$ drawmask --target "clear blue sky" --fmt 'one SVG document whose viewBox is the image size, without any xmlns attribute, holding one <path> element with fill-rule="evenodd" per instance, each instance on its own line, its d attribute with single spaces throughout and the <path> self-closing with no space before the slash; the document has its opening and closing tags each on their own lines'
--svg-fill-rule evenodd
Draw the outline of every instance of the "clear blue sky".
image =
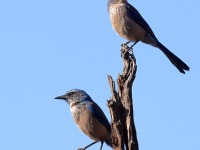
<svg viewBox="0 0 200 150">
<path fill-rule="evenodd" d="M 112 30 L 108 15 L 106 6 L 107 0 L 86 1 L 80 0 L 75 1 L 63 0 L 0 0 L 0 48 L 1 52 L 0 59 L 1 76 L 0 81 L 0 97 L 1 101 L 0 108 L 0 150 L 74 150 L 82 146 L 89 144 L 91 140 L 81 132 L 75 124 L 69 110 L 69 106 L 63 101 L 54 100 L 54 97 L 60 95 L 73 88 L 77 88 L 84 89 L 101 107 L 105 112 L 110 121 L 110 117 L 106 102 L 111 96 L 110 90 L 107 79 L 107 74 L 112 75 L 115 80 L 122 69 L 122 60 L 120 57 L 120 46 L 125 40 L 121 38 Z M 199 8 L 200 4 L 199 0 L 189 1 L 175 0 L 162 1 L 156 0 L 152 1 L 132 0 L 129 2 L 134 5 L 140 12 L 149 24 L 161 42 L 189 65 L 192 70 L 185 75 L 179 73 L 159 50 L 150 46 L 140 43 L 135 46 L 134 51 L 137 61 L 138 69 L 133 91 L 135 120 L 140 148 L 142 150 L 200 150 L 200 65 L 199 61 L 200 55 L 200 29 L 200 12 Z M 90 150 L 99 149 L 100 143 L 95 146 L 90 148 Z M 104 150 L 109 148 L 104 145 Z"/>
</svg>

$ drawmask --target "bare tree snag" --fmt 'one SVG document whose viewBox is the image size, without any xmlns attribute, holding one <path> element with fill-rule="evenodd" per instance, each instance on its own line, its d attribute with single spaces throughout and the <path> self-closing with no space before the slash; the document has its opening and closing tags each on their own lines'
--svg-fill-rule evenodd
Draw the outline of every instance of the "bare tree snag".
<svg viewBox="0 0 200 150">
<path fill-rule="evenodd" d="M 108 80 L 111 90 L 112 96 L 108 103 L 109 111 L 110 109 L 111 118 L 112 138 L 114 150 L 139 150 L 139 149 L 134 121 L 133 107 L 132 90 L 133 81 L 134 81 L 137 69 L 136 60 L 133 53 L 129 53 L 129 51 L 133 49 L 124 44 L 122 44 L 121 53 L 121 55 L 123 59 L 124 65 L 123 70 L 121 76 L 119 73 L 117 81 L 118 87 L 118 93 L 116 90 L 115 83 L 110 75 L 109 77 L 108 75 Z"/>
</svg>

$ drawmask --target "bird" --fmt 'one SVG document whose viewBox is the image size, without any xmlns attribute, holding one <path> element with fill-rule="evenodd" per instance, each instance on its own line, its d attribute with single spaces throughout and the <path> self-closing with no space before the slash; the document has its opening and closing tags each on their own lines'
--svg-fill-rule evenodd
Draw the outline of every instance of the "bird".
<svg viewBox="0 0 200 150">
<path fill-rule="evenodd" d="M 81 149 L 81 150 L 85 150 L 86 149 L 92 145 L 98 142 L 101 142 L 100 150 L 102 150 L 103 144 L 104 142 L 111 147 L 112 147 L 111 130 L 111 126 L 103 111 L 102 110 L 91 98 L 84 90 L 76 89 L 72 89 L 65 93 L 64 95 L 55 97 L 55 99 L 59 99 L 64 100 L 70 105 L 70 109 L 73 117 L 76 123 L 82 132 L 85 134 L 94 141 L 94 142 Z"/>
<path fill-rule="evenodd" d="M 154 33 L 148 24 L 141 15 L 136 8 L 135 8 L 130 4 L 129 4 L 127 0 L 108 0 L 107 7 L 113 29 L 117 32 L 117 34 L 128 41 L 128 42 L 125 43 L 126 45 L 131 42 L 135 42 L 134 43 L 131 47 L 131 48 L 140 41 L 144 43 L 148 44 L 160 49 L 167 57 L 171 62 L 181 73 L 185 74 L 185 71 L 189 71 L 190 67 L 169 50 L 161 43 L 159 41 L 156 37 Z"/>
</svg>

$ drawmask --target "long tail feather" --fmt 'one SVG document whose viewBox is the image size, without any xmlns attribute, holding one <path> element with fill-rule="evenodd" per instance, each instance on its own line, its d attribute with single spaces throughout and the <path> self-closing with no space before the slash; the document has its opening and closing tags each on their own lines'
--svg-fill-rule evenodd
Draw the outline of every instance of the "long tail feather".
<svg viewBox="0 0 200 150">
<path fill-rule="evenodd" d="M 190 67 L 189 69 L 188 65 L 183 62 L 183 61 L 170 51 L 163 45 L 158 41 L 157 43 L 157 47 L 164 53 L 171 62 L 181 73 L 185 74 L 185 71 L 189 71 Z"/>
</svg>

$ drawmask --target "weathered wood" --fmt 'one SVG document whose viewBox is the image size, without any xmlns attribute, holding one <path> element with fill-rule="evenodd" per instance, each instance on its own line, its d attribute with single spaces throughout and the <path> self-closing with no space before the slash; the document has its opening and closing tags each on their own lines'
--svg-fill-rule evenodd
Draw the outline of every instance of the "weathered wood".
<svg viewBox="0 0 200 150">
<path fill-rule="evenodd" d="M 139 150 L 134 119 L 133 109 L 132 88 L 133 82 L 135 78 L 137 68 L 136 61 L 134 54 L 129 52 L 130 50 L 133 51 L 127 45 L 123 44 L 122 43 L 121 54 L 124 64 L 123 70 L 121 75 L 118 75 L 117 83 L 118 85 L 118 93 L 115 86 L 115 82 L 113 80 L 111 76 L 108 76 L 108 79 L 111 90 L 112 96 L 110 100 L 108 101 L 108 105 L 110 112 L 111 116 L 112 138 L 114 149 L 115 150 Z"/>
</svg>

